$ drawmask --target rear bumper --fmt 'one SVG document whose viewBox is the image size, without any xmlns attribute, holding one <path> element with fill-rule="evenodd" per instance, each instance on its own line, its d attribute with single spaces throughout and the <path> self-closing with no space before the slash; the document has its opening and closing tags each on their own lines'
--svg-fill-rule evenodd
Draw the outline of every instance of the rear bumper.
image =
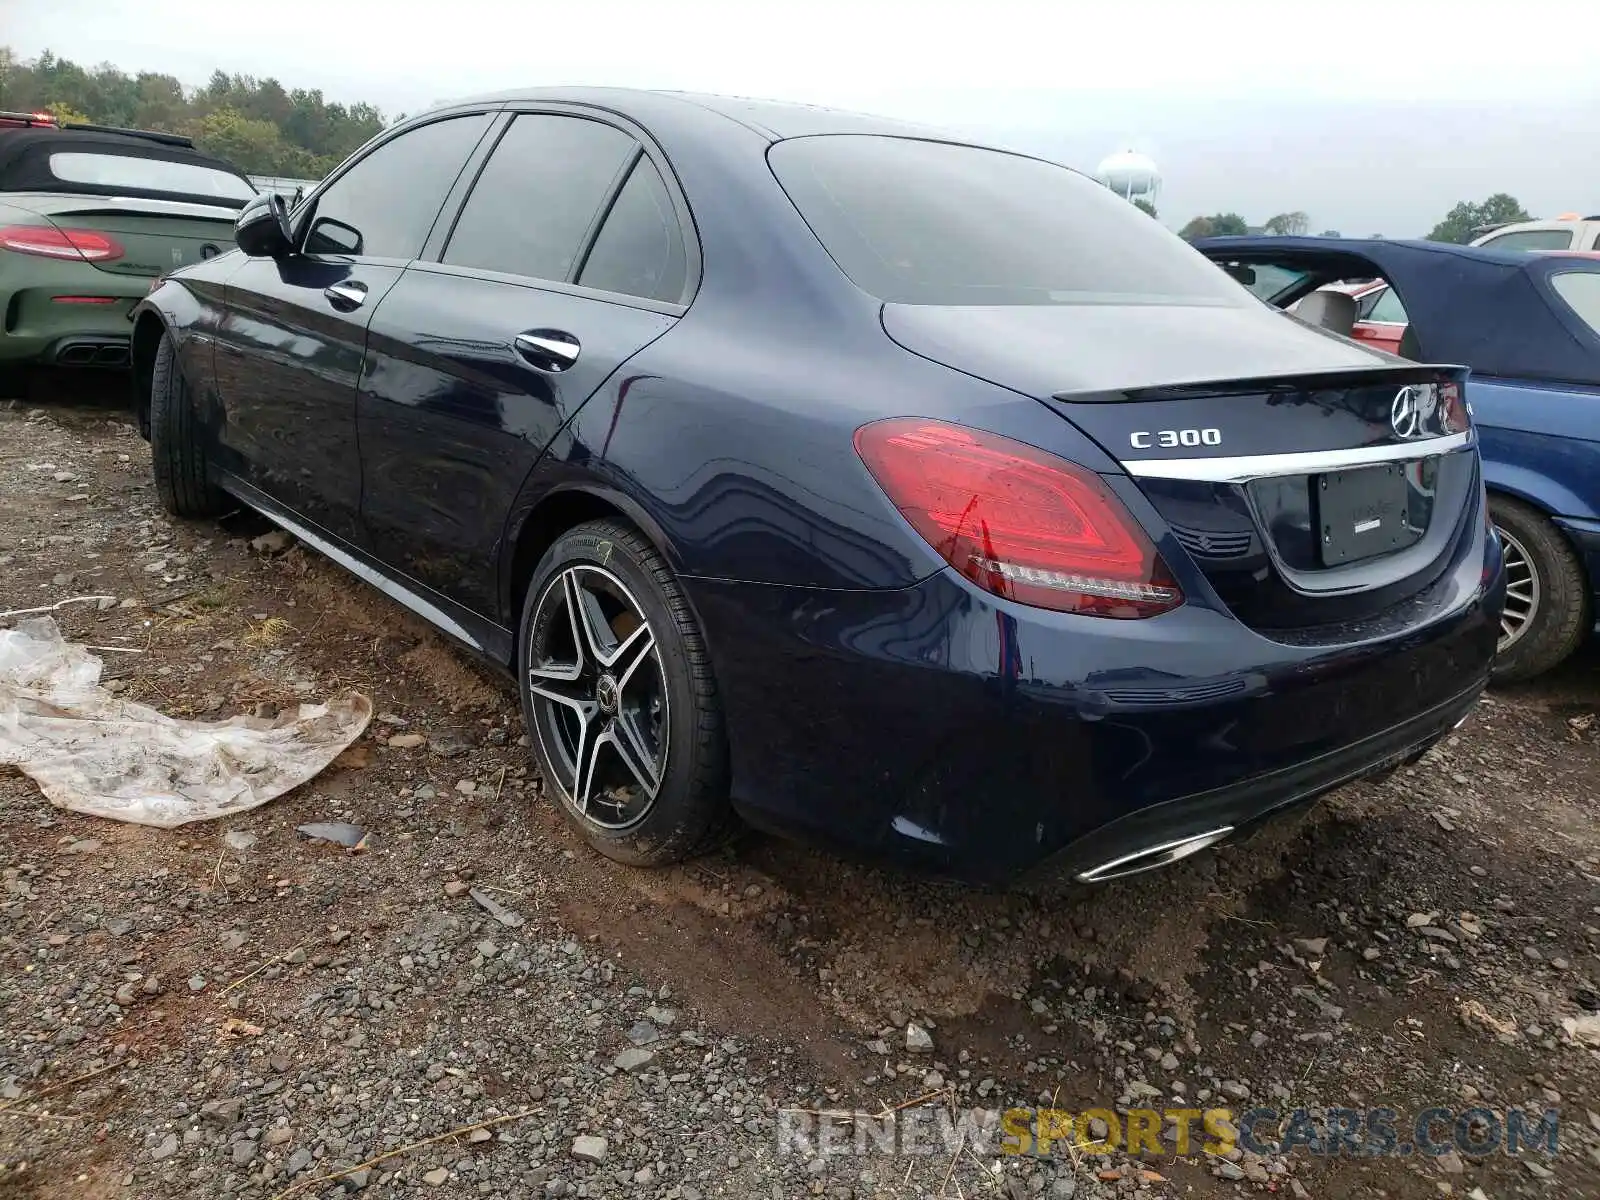
<svg viewBox="0 0 1600 1200">
<path fill-rule="evenodd" d="M 1190 850 L 1242 839 L 1272 817 L 1298 808 L 1340 785 L 1413 762 L 1468 715 L 1488 682 L 1481 677 L 1456 696 L 1392 728 L 1300 764 L 1234 785 L 1183 797 L 1136 811 L 1092 832 L 1034 870 L 1042 877 L 1074 877 L 1093 883 L 1137 872 Z"/>
<path fill-rule="evenodd" d="M 840 592 L 699 580 L 684 581 L 706 630 L 729 727 L 735 804 L 751 823 L 867 855 L 975 881 L 1006 881 L 1036 870 L 1084 871 L 1130 852 L 1227 826 L 1235 832 L 1262 816 L 1419 753 L 1467 712 L 1489 675 L 1504 584 L 1498 551 L 1481 537 L 1474 555 L 1440 582 L 1445 590 L 1431 621 L 1397 636 L 1336 648 L 1293 646 L 1267 640 L 1224 614 L 1195 603 L 1151 620 L 1123 622 L 1050 613 L 997 600 L 947 571 L 903 591 Z"/>
<path fill-rule="evenodd" d="M 0 295 L 0 363 L 54 365 L 116 365 L 110 362 L 76 361 L 70 352 L 62 362 L 62 351 L 79 342 L 128 345 L 132 327 L 128 316 L 150 290 L 149 277 L 115 275 L 84 264 L 29 258 L 26 273 L 15 269 L 6 277 L 25 281 L 25 285 Z M 61 297 L 103 298 L 104 303 L 61 302 Z M 13 262 L 23 259 L 20 255 L 6 255 Z"/>
</svg>

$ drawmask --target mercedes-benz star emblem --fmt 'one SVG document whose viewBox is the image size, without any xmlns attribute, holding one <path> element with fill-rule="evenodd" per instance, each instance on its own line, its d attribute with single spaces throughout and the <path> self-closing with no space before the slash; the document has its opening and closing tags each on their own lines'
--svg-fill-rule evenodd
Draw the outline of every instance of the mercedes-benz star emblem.
<svg viewBox="0 0 1600 1200">
<path fill-rule="evenodd" d="M 1415 387 L 1408 385 L 1398 389 L 1391 406 L 1391 425 L 1396 435 L 1404 440 L 1416 437 L 1420 430 L 1422 418 L 1421 406 Z"/>
</svg>

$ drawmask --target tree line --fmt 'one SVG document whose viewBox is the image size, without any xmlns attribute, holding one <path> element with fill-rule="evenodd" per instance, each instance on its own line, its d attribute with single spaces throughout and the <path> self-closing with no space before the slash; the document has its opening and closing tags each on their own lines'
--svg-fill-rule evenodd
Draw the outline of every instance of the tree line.
<svg viewBox="0 0 1600 1200">
<path fill-rule="evenodd" d="M 276 79 L 215 72 L 204 88 L 187 88 L 174 76 L 148 72 L 130 74 L 106 62 L 90 69 L 46 51 L 33 60 L 21 60 L 10 47 L 0 45 L 0 110 L 52 113 L 62 120 L 178 133 L 191 137 L 200 148 L 230 162 L 248 174 L 318 179 L 390 123 L 377 107 L 362 102 L 348 105 L 326 101 L 320 90 L 287 89 Z M 1507 193 L 1495 193 L 1482 202 L 1458 202 L 1426 236 L 1430 240 L 1467 244 L 1487 225 L 1530 219 L 1520 203 Z M 1179 232 L 1185 238 L 1249 234 L 1253 226 L 1235 211 L 1193 217 Z M 1310 220 L 1304 211 L 1290 211 L 1267 218 L 1258 231 L 1278 235 L 1302 235 L 1310 231 Z M 1134 202 L 1154 218 L 1157 210 L 1145 199 Z"/>
<path fill-rule="evenodd" d="M 1502 192 L 1493 194 L 1481 202 L 1462 201 L 1456 204 L 1438 224 L 1425 236 L 1427 240 L 1459 244 L 1468 244 L 1489 226 L 1530 220 L 1529 214 L 1514 197 Z M 1193 217 L 1180 231 L 1180 236 L 1190 240 L 1215 236 L 1244 236 L 1254 231 L 1248 221 L 1235 211 Z M 1254 232 L 1278 235 L 1303 235 L 1309 232 L 1310 222 L 1305 212 L 1294 211 L 1273 216 Z M 1341 236 L 1336 230 L 1324 230 L 1321 236 Z"/>
<path fill-rule="evenodd" d="M 0 47 L 0 111 L 50 112 L 63 120 L 176 133 L 191 137 L 199 148 L 226 160 L 248 174 L 318 179 L 389 123 L 377 106 L 361 103 L 347 105 L 326 100 L 320 90 L 287 89 L 276 79 L 215 72 L 204 88 L 186 88 L 175 76 L 146 72 L 130 74 L 108 63 L 88 68 L 46 51 L 33 60 L 22 60 L 8 47 Z"/>
</svg>

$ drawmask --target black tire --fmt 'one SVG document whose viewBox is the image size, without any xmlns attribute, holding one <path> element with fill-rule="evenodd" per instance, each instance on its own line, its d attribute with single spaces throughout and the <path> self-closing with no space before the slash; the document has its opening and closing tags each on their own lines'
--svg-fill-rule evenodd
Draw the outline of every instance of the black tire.
<svg viewBox="0 0 1600 1200">
<path fill-rule="evenodd" d="M 543 556 L 530 579 L 519 627 L 519 691 L 531 749 L 547 788 L 575 829 L 601 854 L 631 866 L 657 866 L 682 861 L 711 847 L 731 825 L 728 758 L 722 710 L 707 649 L 690 606 L 667 563 L 638 531 L 619 520 L 598 520 L 579 525 L 561 535 Z M 566 670 L 548 665 L 571 656 L 546 654 L 553 641 L 569 639 L 580 647 L 578 626 L 568 623 L 570 579 L 583 579 L 612 598 L 619 611 L 602 613 L 601 638 L 614 638 L 614 652 L 643 618 L 655 648 L 641 657 L 639 670 L 622 672 L 609 714 L 601 703 L 601 683 L 579 678 L 559 683 L 542 674 L 537 685 L 577 696 L 595 695 L 592 730 L 600 748 L 589 747 L 590 783 L 584 790 L 586 815 L 574 794 L 585 745 L 574 731 L 589 720 L 533 691 L 535 654 L 545 670 Z M 655 726 L 659 757 L 644 755 L 637 760 L 657 764 L 654 797 L 624 772 L 627 762 L 616 739 L 606 744 L 607 731 L 619 736 L 629 701 L 623 693 L 641 687 L 663 704 Z M 602 792 L 598 782 L 607 772 L 625 785 Z M 640 709 L 630 719 L 647 725 L 650 717 Z M 636 819 L 625 814 L 635 803 L 643 806 Z"/>
<path fill-rule="evenodd" d="M 159 499 L 168 513 L 183 518 L 207 518 L 219 516 L 227 506 L 225 494 L 211 482 L 201 428 L 190 389 L 176 361 L 175 349 L 170 334 L 163 333 L 152 368 L 149 416 L 149 431 L 154 476 Z"/>
<path fill-rule="evenodd" d="M 1528 680 L 1557 666 L 1579 647 L 1591 627 L 1589 586 L 1577 554 L 1562 533 L 1535 509 L 1517 500 L 1492 493 L 1489 505 L 1493 522 L 1500 531 L 1508 565 L 1508 585 L 1515 590 L 1509 597 L 1493 674 L 1497 683 Z M 1516 569 L 1519 557 L 1527 563 L 1526 573 Z"/>
</svg>

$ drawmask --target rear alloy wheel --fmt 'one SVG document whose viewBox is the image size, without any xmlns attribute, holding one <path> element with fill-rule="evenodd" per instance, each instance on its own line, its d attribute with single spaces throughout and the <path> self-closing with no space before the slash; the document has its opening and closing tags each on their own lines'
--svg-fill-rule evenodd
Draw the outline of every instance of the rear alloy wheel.
<svg viewBox="0 0 1600 1200">
<path fill-rule="evenodd" d="M 573 826 L 602 854 L 633 865 L 658 865 L 680 860 L 702 849 L 722 829 L 728 808 L 726 755 L 720 709 L 705 647 L 688 604 L 665 562 L 635 530 L 616 521 L 598 521 L 579 526 L 558 539 L 535 570 L 523 612 L 519 671 L 525 720 L 540 769 Z"/>
<path fill-rule="evenodd" d="M 226 495 L 211 482 L 203 435 L 191 391 L 178 365 L 172 335 L 163 332 L 152 369 L 149 403 L 149 435 L 155 484 L 162 506 L 172 515 L 185 518 L 208 518 L 220 515 L 226 507 Z"/>
<path fill-rule="evenodd" d="M 1559 531 L 1534 509 L 1508 497 L 1491 495 L 1491 515 L 1500 538 L 1506 568 L 1507 590 L 1494 671 L 1495 680 L 1503 682 L 1526 680 L 1548 671 L 1568 657 L 1580 644 L 1589 626 L 1588 591 L 1584 574 L 1574 550 Z"/>
</svg>

